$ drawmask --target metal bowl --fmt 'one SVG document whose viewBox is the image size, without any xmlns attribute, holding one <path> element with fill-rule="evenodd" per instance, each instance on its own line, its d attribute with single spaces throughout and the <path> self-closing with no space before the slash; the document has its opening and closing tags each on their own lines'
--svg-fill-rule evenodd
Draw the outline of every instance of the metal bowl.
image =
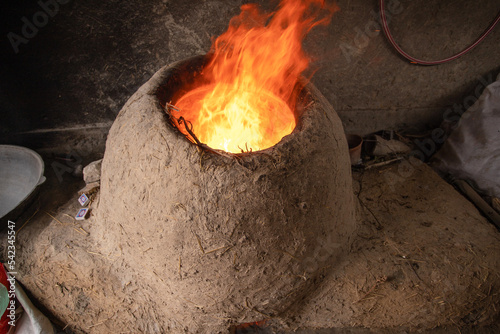
<svg viewBox="0 0 500 334">
<path fill-rule="evenodd" d="M 45 181 L 44 172 L 44 163 L 40 155 L 33 151 L 24 147 L 8 145 L 0 145 L 0 217 L 2 220 L 2 224 L 1 228 L 5 227 L 4 218 L 12 220 L 18 218 L 35 198 L 39 186 Z"/>
</svg>

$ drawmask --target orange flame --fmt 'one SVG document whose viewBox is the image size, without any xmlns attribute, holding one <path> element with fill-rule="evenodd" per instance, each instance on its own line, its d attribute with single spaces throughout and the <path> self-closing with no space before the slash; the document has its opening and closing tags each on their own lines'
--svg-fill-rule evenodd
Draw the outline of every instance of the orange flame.
<svg viewBox="0 0 500 334">
<path fill-rule="evenodd" d="M 255 4 L 242 5 L 240 15 L 232 18 L 228 30 L 216 39 L 212 46 L 213 54 L 211 60 L 201 73 L 209 84 L 192 89 L 174 103 L 181 110 L 172 114 L 177 118 L 181 116 L 192 123 L 194 133 L 200 141 L 213 148 L 235 153 L 239 153 L 244 150 L 261 150 L 275 145 L 285 136 L 291 133 L 296 125 L 293 111 L 295 102 L 294 88 L 301 74 L 308 66 L 309 61 L 302 49 L 302 41 L 311 28 L 319 24 L 326 24 L 337 7 L 329 6 L 329 16 L 320 20 L 315 19 L 320 9 L 325 7 L 324 0 L 282 0 L 277 11 L 270 14 L 261 13 Z"/>
</svg>

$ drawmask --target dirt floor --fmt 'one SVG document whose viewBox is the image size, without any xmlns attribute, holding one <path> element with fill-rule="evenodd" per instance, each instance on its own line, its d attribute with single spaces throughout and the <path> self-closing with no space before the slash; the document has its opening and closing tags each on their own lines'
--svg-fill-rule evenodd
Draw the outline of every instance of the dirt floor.
<svg viewBox="0 0 500 334">
<path fill-rule="evenodd" d="M 295 330 L 299 333 L 396 333 L 422 331 L 439 328 L 431 332 L 485 333 L 497 330 L 500 307 L 500 233 L 479 214 L 475 207 L 439 177 L 427 166 L 405 162 L 362 172 L 353 172 L 355 194 L 359 200 L 358 209 L 359 229 L 349 255 L 317 287 L 315 291 L 279 317 L 267 320 L 267 329 L 247 329 L 236 331 L 243 333 L 282 333 Z M 96 249 L 92 236 L 92 219 L 77 223 L 73 218 L 79 207 L 76 190 L 84 183 L 68 174 L 60 183 L 50 167 L 46 173 L 48 181 L 41 193 L 39 208 L 26 225 L 27 216 L 18 220 L 17 259 L 19 280 L 50 318 L 68 333 L 102 333 L 115 332 L 117 322 L 122 323 L 123 332 L 158 333 L 164 319 L 147 308 L 148 300 L 154 297 L 155 292 L 131 277 L 127 277 L 127 268 L 120 267 L 119 253 L 105 254 Z"/>
<path fill-rule="evenodd" d="M 499 267 L 500 233 L 485 220 L 471 204 L 424 164 L 416 167 L 407 162 L 375 170 L 354 173 L 355 191 L 359 200 L 359 220 L 361 224 L 350 254 L 334 273 L 332 277 L 298 308 L 300 315 L 294 320 L 304 327 L 358 327 L 379 328 L 388 327 L 415 330 L 450 325 L 458 332 L 458 328 L 494 322 L 498 315 L 500 298 L 498 292 L 500 285 Z"/>
</svg>

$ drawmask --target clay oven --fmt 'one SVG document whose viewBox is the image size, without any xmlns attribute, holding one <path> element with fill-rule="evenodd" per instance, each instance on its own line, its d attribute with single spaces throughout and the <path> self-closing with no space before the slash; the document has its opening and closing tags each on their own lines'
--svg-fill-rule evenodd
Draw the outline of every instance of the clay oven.
<svg viewBox="0 0 500 334">
<path fill-rule="evenodd" d="M 110 254 L 118 254 L 128 272 L 126 276 L 142 281 L 154 294 L 149 306 L 175 322 L 188 325 L 190 333 L 200 328 L 227 329 L 228 324 L 255 321 L 281 313 L 314 289 L 317 282 L 327 276 L 348 247 L 355 227 L 353 197 L 347 144 L 340 120 L 330 104 L 312 84 L 298 84 L 299 96 L 294 112 L 297 124 L 294 130 L 277 144 L 265 150 L 239 154 L 219 153 L 195 145 L 170 123 L 164 107 L 177 93 L 196 79 L 206 62 L 203 55 L 165 66 L 134 94 L 125 105 L 110 130 L 102 167 L 101 192 L 96 215 L 97 232 L 102 239 L 102 248 Z"/>
</svg>

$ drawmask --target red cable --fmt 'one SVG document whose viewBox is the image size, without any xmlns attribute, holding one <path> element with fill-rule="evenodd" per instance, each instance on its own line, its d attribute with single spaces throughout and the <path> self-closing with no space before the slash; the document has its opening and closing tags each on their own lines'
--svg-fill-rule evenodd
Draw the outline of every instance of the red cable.
<svg viewBox="0 0 500 334">
<path fill-rule="evenodd" d="M 404 57 L 414 63 L 422 65 L 436 65 L 445 63 L 456 59 L 470 51 L 486 38 L 486 37 L 495 27 L 500 21 L 500 11 L 494 21 L 483 33 L 475 42 L 462 51 L 450 57 L 441 60 L 433 61 L 429 61 L 421 60 L 411 56 L 403 50 L 401 48 L 396 42 L 393 37 L 389 29 L 385 13 L 385 9 L 384 0 L 379 0 L 380 12 L 381 19 L 382 23 L 382 27 L 385 34 L 392 46 Z"/>
</svg>

